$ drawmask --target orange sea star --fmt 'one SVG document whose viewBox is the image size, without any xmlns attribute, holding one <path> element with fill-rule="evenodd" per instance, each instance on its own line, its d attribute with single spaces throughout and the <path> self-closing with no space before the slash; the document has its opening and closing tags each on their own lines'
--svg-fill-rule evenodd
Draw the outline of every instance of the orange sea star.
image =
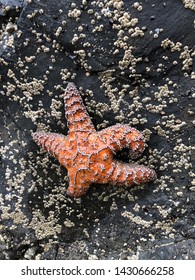
<svg viewBox="0 0 195 280">
<path fill-rule="evenodd" d="M 40 131 L 33 133 L 32 135 L 35 142 L 53 155 L 68 170 L 69 180 L 69 186 L 67 190 L 67 194 L 74 197 L 79 197 L 86 193 L 92 183 L 104 184 L 108 183 L 113 185 L 130 186 L 147 182 L 152 181 L 156 179 L 156 175 L 155 171 L 142 165 L 123 163 L 113 158 L 116 152 L 126 147 L 130 149 L 130 158 L 137 158 L 143 151 L 145 147 L 142 134 L 137 130 L 127 125 L 118 124 L 102 130 L 97 133 L 86 110 L 79 92 L 73 83 L 68 83 L 64 96 L 65 110 L 65 115 L 67 119 L 69 131 L 67 136 L 55 133 Z"/>
</svg>

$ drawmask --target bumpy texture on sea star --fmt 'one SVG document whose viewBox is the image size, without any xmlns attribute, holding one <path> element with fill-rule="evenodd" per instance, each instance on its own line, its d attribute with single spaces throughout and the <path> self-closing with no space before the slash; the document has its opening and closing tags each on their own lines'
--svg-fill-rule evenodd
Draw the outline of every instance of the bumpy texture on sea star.
<svg viewBox="0 0 195 280">
<path fill-rule="evenodd" d="M 67 119 L 69 131 L 67 136 L 55 133 L 40 131 L 33 133 L 33 138 L 36 143 L 55 157 L 68 170 L 69 180 L 69 186 L 67 190 L 67 194 L 74 197 L 79 197 L 85 194 L 92 183 L 104 184 L 107 183 L 114 185 L 127 186 L 138 185 L 147 182 L 152 181 L 156 179 L 156 175 L 155 171 L 142 165 L 123 163 L 113 158 L 116 152 L 126 147 L 130 149 L 130 157 L 134 159 L 141 155 L 145 147 L 142 134 L 137 130 L 127 125 L 118 124 L 107 128 L 97 132 L 86 110 L 79 92 L 73 83 L 68 83 L 64 96 L 65 110 L 65 115 Z"/>
</svg>

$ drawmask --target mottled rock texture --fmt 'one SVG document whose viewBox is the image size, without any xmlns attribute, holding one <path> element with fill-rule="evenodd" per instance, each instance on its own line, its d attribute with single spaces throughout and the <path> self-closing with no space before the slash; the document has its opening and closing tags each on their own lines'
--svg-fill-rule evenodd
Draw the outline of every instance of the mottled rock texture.
<svg viewBox="0 0 195 280">
<path fill-rule="evenodd" d="M 1 155 L 0 162 L 0 259 L 195 259 L 195 217 L 194 213 L 195 193 L 195 149 L 194 125 L 195 91 L 194 43 L 195 35 L 193 6 L 184 6 L 185 1 L 170 0 L 159 2 L 158 0 L 141 2 L 124 0 L 120 1 L 51 1 L 0 1 L 0 151 Z M 41 151 L 32 140 L 31 133 L 38 129 L 67 134 L 67 128 L 63 106 L 63 94 L 66 84 L 72 80 L 80 90 L 87 110 L 97 130 L 119 123 L 132 126 L 143 132 L 148 146 L 139 162 L 156 170 L 158 177 L 157 181 L 133 189 L 94 185 L 84 198 L 76 199 L 67 197 L 66 192 L 68 181 L 66 170 L 53 158 Z M 123 161 L 129 162 L 128 151 L 125 150 L 116 156 Z"/>
</svg>

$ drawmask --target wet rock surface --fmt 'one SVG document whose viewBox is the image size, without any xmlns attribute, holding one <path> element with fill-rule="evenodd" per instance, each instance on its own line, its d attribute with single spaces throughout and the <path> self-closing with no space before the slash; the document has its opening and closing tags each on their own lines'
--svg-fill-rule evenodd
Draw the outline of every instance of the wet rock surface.
<svg viewBox="0 0 195 280">
<path fill-rule="evenodd" d="M 195 139 L 194 135 L 195 79 L 194 58 L 195 54 L 194 43 L 195 34 L 194 21 L 194 10 L 192 6 L 184 7 L 185 1 L 168 0 L 160 3 L 156 0 L 151 3 L 132 1 L 131 5 L 126 1 L 56 1 L 41 1 L 8 1 L 0 3 L 0 80 L 0 150 L 1 154 L 0 163 L 0 259 L 195 259 L 194 205 L 195 201 L 194 148 Z M 31 132 L 41 129 L 67 134 L 67 129 L 63 105 L 63 92 L 68 81 L 73 81 L 81 91 L 84 103 L 97 130 L 118 123 L 125 123 L 143 131 L 148 146 L 138 162 L 147 165 L 156 170 L 159 178 L 154 182 L 141 187 L 128 188 L 94 185 L 86 195 L 79 199 L 70 198 L 66 194 L 68 179 L 65 168 L 61 167 L 56 160 L 38 148 L 31 138 Z M 128 162 L 128 150 L 116 155 L 119 159 Z"/>
</svg>

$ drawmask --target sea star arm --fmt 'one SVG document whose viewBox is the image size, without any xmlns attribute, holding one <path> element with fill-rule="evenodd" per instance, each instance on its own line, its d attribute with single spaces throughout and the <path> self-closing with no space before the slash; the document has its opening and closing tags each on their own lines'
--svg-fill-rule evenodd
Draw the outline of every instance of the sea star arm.
<svg viewBox="0 0 195 280">
<path fill-rule="evenodd" d="M 80 169 L 76 171 L 75 170 L 74 168 L 70 168 L 68 171 L 69 178 L 70 178 L 69 182 L 69 186 L 67 189 L 67 193 L 69 196 L 76 197 L 80 197 L 84 195 L 88 190 L 90 186 L 91 183 L 86 180 L 90 172 L 88 169 Z"/>
<path fill-rule="evenodd" d="M 130 157 L 135 159 L 141 155 L 145 147 L 145 145 L 143 139 L 143 135 L 139 131 L 134 128 L 129 127 L 131 126 L 118 124 L 107 128 L 103 130 L 98 133 L 101 139 L 109 146 L 111 150 L 115 153 L 123 149 L 124 148 L 130 148 Z"/>
<path fill-rule="evenodd" d="M 138 185 L 152 181 L 154 181 L 157 177 L 156 173 L 154 170 L 147 167 L 143 165 L 132 164 L 122 163 L 116 160 L 114 162 L 113 160 L 112 170 L 109 175 L 108 181 L 112 184 L 115 185 L 127 186 Z"/>
<path fill-rule="evenodd" d="M 75 185 L 71 183 L 71 180 L 69 183 L 69 187 L 68 187 L 66 192 L 68 196 L 74 197 L 77 198 L 75 197 L 80 197 L 86 194 L 90 186 L 88 185 Z"/>
<path fill-rule="evenodd" d="M 71 155 L 68 155 L 68 144 L 67 137 L 61 134 L 55 133 L 46 132 L 42 131 L 38 131 L 32 134 L 32 136 L 34 141 L 45 150 L 51 154 L 58 159 L 61 164 L 66 165 L 68 160 L 71 158 Z"/>
<path fill-rule="evenodd" d="M 86 131 L 95 132 L 95 129 L 93 123 L 92 123 L 90 118 L 83 103 L 82 99 L 74 83 L 68 83 L 68 84 L 65 91 L 64 98 L 65 110 L 65 114 L 68 124 L 69 130 L 72 131 Z"/>
</svg>

